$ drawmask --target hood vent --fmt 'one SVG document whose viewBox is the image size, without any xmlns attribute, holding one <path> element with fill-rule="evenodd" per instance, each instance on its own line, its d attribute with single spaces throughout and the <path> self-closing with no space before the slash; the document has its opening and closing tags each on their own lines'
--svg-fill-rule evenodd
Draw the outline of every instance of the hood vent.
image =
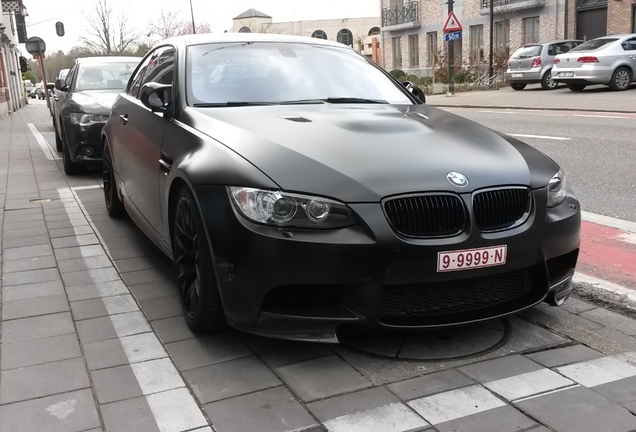
<svg viewBox="0 0 636 432">
<path fill-rule="evenodd" d="M 281 116 L 279 117 L 294 122 L 305 123 L 312 122 L 312 121 L 306 118 L 298 116 Z"/>
</svg>

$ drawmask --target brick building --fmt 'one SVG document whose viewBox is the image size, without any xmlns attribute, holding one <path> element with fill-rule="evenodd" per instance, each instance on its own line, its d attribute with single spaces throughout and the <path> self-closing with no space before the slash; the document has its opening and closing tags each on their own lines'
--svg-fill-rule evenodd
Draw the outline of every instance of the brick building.
<svg viewBox="0 0 636 432">
<path fill-rule="evenodd" d="M 493 0 L 494 4 L 493 47 L 495 61 L 503 67 L 510 52 L 522 44 L 566 38 L 590 39 L 604 35 L 636 32 L 636 0 Z M 381 46 L 383 54 L 383 64 L 386 69 L 399 69 L 421 76 L 431 76 L 436 55 L 444 53 L 448 44 L 444 42 L 443 25 L 448 14 L 447 0 L 380 0 L 381 15 Z M 463 26 L 462 39 L 455 42 L 455 64 L 485 72 L 489 58 L 490 16 L 490 0 L 455 0 L 452 8 Z"/>
<path fill-rule="evenodd" d="M 24 23 L 23 17 L 24 7 L 21 1 L 13 0 L 0 0 L 2 8 L 2 16 L 0 20 L 0 118 L 11 112 L 15 111 L 26 104 L 25 100 L 21 72 L 19 66 L 19 59 L 20 53 L 18 47 L 18 22 Z"/>
</svg>

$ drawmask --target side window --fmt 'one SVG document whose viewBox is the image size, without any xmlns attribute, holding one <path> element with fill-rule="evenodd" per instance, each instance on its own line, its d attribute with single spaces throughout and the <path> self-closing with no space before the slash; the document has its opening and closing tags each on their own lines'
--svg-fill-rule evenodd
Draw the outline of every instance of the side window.
<svg viewBox="0 0 636 432">
<path fill-rule="evenodd" d="M 167 47 L 158 50 L 155 55 L 152 56 L 148 64 L 145 75 L 142 82 L 142 86 L 149 82 L 156 82 L 162 84 L 172 84 L 173 81 L 174 71 L 175 53 L 173 48 L 169 47 Z"/>
<path fill-rule="evenodd" d="M 625 41 L 622 44 L 623 49 L 626 50 L 631 51 L 636 50 L 636 38 L 632 38 Z"/>
<path fill-rule="evenodd" d="M 556 54 L 561 54 L 566 53 L 572 48 L 567 44 L 569 43 L 560 43 L 556 44 Z"/>
<path fill-rule="evenodd" d="M 141 64 L 129 81 L 129 86 L 126 92 L 127 94 L 136 98 L 138 94 L 146 70 L 148 66 L 148 62 L 152 61 L 153 54 L 145 64 Z"/>
<path fill-rule="evenodd" d="M 75 80 L 75 77 L 77 73 L 78 65 L 79 64 L 75 63 L 70 70 L 65 79 L 68 89 L 71 90 L 73 89 Z"/>
<path fill-rule="evenodd" d="M 554 44 L 550 44 L 548 48 L 548 54 L 549 56 L 553 56 L 557 54 L 558 53 L 555 49 L 555 45 Z"/>
</svg>

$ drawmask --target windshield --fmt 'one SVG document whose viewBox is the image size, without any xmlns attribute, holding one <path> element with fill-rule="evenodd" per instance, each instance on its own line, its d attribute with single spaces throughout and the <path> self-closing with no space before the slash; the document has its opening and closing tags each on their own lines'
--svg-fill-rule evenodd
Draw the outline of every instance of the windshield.
<svg viewBox="0 0 636 432">
<path fill-rule="evenodd" d="M 80 66 L 75 85 L 75 91 L 90 90 L 123 90 L 130 76 L 139 62 L 131 61 L 123 61 L 121 62 L 110 62 L 83 64 Z"/>
<path fill-rule="evenodd" d="M 594 50 L 600 48 L 617 40 L 617 38 L 605 38 L 601 39 L 596 39 L 585 42 L 570 51 L 585 51 Z"/>
<path fill-rule="evenodd" d="M 187 67 L 187 87 L 188 103 L 195 106 L 216 105 L 291 103 L 377 103 L 412 104 L 411 100 L 402 92 L 400 88 L 362 57 L 348 49 L 299 43 L 235 43 L 231 44 L 208 44 L 189 47 Z"/>
<path fill-rule="evenodd" d="M 518 58 L 523 59 L 533 57 L 540 55 L 542 49 L 542 45 L 533 45 L 531 46 L 526 46 L 518 48 L 513 54 L 511 58 Z"/>
</svg>

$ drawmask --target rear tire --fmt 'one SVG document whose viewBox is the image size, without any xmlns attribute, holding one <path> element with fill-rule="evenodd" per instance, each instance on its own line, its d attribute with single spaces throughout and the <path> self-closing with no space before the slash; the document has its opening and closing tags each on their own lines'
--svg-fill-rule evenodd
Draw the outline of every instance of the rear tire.
<svg viewBox="0 0 636 432">
<path fill-rule="evenodd" d="M 586 84 L 580 84 L 568 83 L 567 86 L 571 91 L 579 92 L 583 91 L 586 87 Z"/>
<path fill-rule="evenodd" d="M 510 83 L 510 87 L 515 90 L 519 90 L 519 91 L 524 89 L 525 88 L 527 84 L 523 83 Z"/>
<path fill-rule="evenodd" d="M 618 67 L 613 73 L 609 85 L 610 89 L 617 91 L 621 91 L 626 90 L 630 87 L 632 80 L 632 76 L 631 72 L 628 68 L 624 67 Z"/>
<path fill-rule="evenodd" d="M 104 145 L 102 165 L 103 184 L 105 203 L 109 216 L 115 218 L 121 216 L 125 213 L 125 209 L 121 201 L 118 193 L 114 175 L 114 170 L 113 168 L 111 151 L 107 141 L 105 141 Z"/>
<path fill-rule="evenodd" d="M 63 148 L 63 143 L 58 132 L 55 120 L 55 117 L 53 120 L 55 136 L 56 149 L 58 152 L 62 152 Z"/>
<path fill-rule="evenodd" d="M 558 85 L 558 83 L 553 80 L 551 74 L 551 70 L 547 70 L 543 76 L 541 83 L 542 88 L 546 90 L 550 90 L 555 89 Z"/>
<path fill-rule="evenodd" d="M 180 292 L 181 302 L 187 324 L 192 330 L 200 332 L 217 332 L 225 328 L 226 324 L 223 308 L 217 284 L 215 272 L 208 241 L 196 202 L 188 187 L 182 187 L 175 198 L 172 210 L 172 246 L 174 259 L 177 270 L 177 280 Z"/>
</svg>

